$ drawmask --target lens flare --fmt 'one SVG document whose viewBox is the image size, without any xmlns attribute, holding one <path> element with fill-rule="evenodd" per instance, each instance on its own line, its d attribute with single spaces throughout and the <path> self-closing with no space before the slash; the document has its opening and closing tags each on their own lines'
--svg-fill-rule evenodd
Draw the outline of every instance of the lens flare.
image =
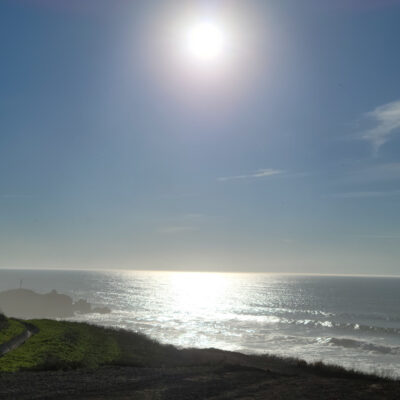
<svg viewBox="0 0 400 400">
<path fill-rule="evenodd" d="M 210 21 L 202 21 L 194 24 L 187 29 L 185 40 L 185 46 L 188 54 L 196 60 L 204 62 L 209 62 L 214 61 L 221 57 L 226 49 L 226 33 L 221 26 L 214 22 Z"/>
</svg>

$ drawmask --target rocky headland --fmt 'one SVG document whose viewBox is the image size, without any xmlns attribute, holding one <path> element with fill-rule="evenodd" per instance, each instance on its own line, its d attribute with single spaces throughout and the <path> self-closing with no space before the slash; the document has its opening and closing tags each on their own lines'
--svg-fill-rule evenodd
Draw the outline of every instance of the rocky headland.
<svg viewBox="0 0 400 400">
<path fill-rule="evenodd" d="M 108 313 L 112 311 L 107 307 L 95 307 L 85 300 L 82 299 L 75 302 L 69 295 L 61 294 L 54 290 L 48 293 L 40 294 L 28 289 L 14 289 L 0 292 L 0 310 L 9 317 L 28 319 L 37 318 L 65 318 L 72 317 L 76 314 L 103 313 Z"/>
</svg>

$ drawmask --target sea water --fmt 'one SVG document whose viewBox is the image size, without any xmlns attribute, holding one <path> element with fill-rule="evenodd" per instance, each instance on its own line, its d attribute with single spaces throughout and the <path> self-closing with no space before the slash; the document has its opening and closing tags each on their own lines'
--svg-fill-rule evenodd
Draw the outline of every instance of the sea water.
<svg viewBox="0 0 400 400">
<path fill-rule="evenodd" d="M 112 308 L 112 313 L 77 315 L 74 320 L 127 329 L 144 333 L 164 343 L 169 343 L 182 347 L 217 348 L 248 353 L 267 353 L 335 364 L 364 371 L 400 377 L 400 278 L 250 274 L 117 271 L 110 272 L 64 271 L 0 270 L 0 291 L 18 287 L 22 278 L 22 287 L 43 293 L 55 289 L 76 299 L 83 298 L 96 305 L 104 305 Z"/>
</svg>

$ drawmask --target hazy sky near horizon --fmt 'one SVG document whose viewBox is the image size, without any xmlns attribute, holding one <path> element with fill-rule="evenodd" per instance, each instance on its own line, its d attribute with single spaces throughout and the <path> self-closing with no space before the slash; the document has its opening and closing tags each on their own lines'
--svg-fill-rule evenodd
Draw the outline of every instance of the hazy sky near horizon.
<svg viewBox="0 0 400 400">
<path fill-rule="evenodd" d="M 2 0 L 0 10 L 0 268 L 111 268 L 325 273 L 400 274 L 400 1 L 390 0 L 278 0 L 221 1 L 89 0 Z M 179 56 L 179 43 L 172 41 L 174 27 L 187 14 L 228 19 L 226 55 L 218 65 L 195 65 Z"/>
</svg>

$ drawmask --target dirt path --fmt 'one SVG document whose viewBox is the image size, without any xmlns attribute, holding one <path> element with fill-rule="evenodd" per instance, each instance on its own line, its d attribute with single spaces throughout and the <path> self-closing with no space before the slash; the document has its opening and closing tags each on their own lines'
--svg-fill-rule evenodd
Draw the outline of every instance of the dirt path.
<svg viewBox="0 0 400 400">
<path fill-rule="evenodd" d="M 31 336 L 35 335 L 38 331 L 38 329 L 34 326 L 30 324 L 23 321 L 20 322 L 25 325 L 26 329 L 25 331 L 6 342 L 0 345 L 0 357 L 1 357 L 13 350 L 14 350 L 19 347 L 27 341 Z"/>
</svg>

